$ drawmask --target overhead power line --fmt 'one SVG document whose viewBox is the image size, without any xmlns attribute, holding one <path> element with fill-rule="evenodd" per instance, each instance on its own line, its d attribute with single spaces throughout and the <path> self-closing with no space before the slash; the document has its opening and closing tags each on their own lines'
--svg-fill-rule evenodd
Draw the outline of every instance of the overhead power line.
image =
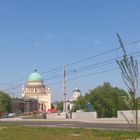
<svg viewBox="0 0 140 140">
<path fill-rule="evenodd" d="M 117 70 L 120 68 L 118 67 L 112 67 L 114 68 L 104 70 L 102 71 L 91 73 L 83 75 L 76 77 L 78 79 L 79 79 L 91 76 L 95 76 L 105 73 Z M 53 86 L 56 85 L 63 83 L 63 80 L 59 81 L 56 82 L 50 84 L 53 85 Z M 15 88 L 21 88 L 21 85 L 23 84 L 19 84 L 16 86 L 13 87 Z M 73 78 L 68 78 L 67 82 L 68 81 L 76 80 L 75 79 L 75 77 Z M 2 91 L 10 91 L 8 90 L 12 87 L 8 88 Z M 138 65 L 140 63 L 139 61 Z M 138 54 L 137 56 L 139 56 Z M 115 63 L 115 62 L 114 61 L 114 63 Z"/>
<path fill-rule="evenodd" d="M 106 51 L 103 52 L 93 56 L 87 57 L 83 59 L 79 60 L 67 65 L 68 67 L 74 65 L 79 64 L 77 63 L 82 63 L 83 62 L 94 58 L 97 57 L 108 54 L 115 51 L 120 49 L 120 47 L 117 47 L 117 48 Z M 49 71 L 42 72 L 41 74 L 45 75 L 47 72 L 47 75 L 51 75 L 58 72 L 61 72 L 63 68 L 63 66 L 59 66 L 61 67 L 58 67 Z M 12 82 L 14 83 L 15 82 L 19 82 L 24 80 L 28 77 L 24 78 L 22 78 L 20 79 L 7 82 L 3 83 L 0 83 L 0 86 L 4 85 L 9 84 Z M 87 69 L 88 66 L 89 68 L 94 66 L 97 65 L 101 65 L 103 63 L 109 63 L 106 61 L 112 61 L 110 60 L 105 61 L 107 62 L 102 62 L 99 64 L 94 64 L 80 68 L 77 68 L 82 71 L 81 69 Z M 140 40 L 138 40 L 133 42 L 132 42 L 125 45 L 125 47 L 135 44 L 140 42 Z M 51 76 L 48 78 L 52 79 L 50 78 L 55 78 L 55 76 Z M 57 76 L 61 76 L 61 74 L 57 74 L 59 75 L 55 75 Z M 47 79 L 46 77 L 45 80 Z"/>
<path fill-rule="evenodd" d="M 117 57 L 116 57 L 100 62 L 96 63 L 82 67 L 75 69 L 70 70 L 68 74 L 72 73 L 76 70 L 78 72 L 83 70 L 92 69 L 92 67 L 96 68 L 101 66 L 105 66 L 107 63 L 107 65 L 113 63 L 111 62 L 116 62 L 114 61 L 123 57 L 121 56 Z M 136 52 L 128 54 L 128 56 L 132 55 L 136 55 L 134 57 L 140 56 L 136 54 L 140 54 L 140 51 L 136 51 Z"/>
<path fill-rule="evenodd" d="M 66 66 L 71 66 L 85 61 L 95 58 L 100 56 L 105 55 L 118 50 L 122 48 L 118 47 L 116 48 L 102 52 L 96 55 L 95 55 L 88 57 L 85 58 L 69 64 Z M 136 40 L 138 41 L 134 41 L 129 43 L 125 45 L 124 46 L 124 47 L 128 47 L 129 46 L 140 42 L 140 40 Z"/>
</svg>

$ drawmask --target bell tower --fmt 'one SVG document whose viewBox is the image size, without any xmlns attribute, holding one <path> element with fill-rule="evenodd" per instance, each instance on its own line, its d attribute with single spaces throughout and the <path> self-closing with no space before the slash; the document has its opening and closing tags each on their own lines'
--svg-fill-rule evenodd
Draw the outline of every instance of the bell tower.
<svg viewBox="0 0 140 140">
<path fill-rule="evenodd" d="M 25 95 L 25 91 L 24 82 L 22 85 L 22 99 Z"/>
</svg>

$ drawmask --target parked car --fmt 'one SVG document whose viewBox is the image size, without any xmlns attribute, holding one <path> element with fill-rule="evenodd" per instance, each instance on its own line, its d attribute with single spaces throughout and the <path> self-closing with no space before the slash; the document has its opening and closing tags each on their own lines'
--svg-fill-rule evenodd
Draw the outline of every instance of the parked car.
<svg viewBox="0 0 140 140">
<path fill-rule="evenodd" d="M 15 117 L 16 115 L 16 113 L 10 113 L 9 112 L 8 117 Z"/>
</svg>

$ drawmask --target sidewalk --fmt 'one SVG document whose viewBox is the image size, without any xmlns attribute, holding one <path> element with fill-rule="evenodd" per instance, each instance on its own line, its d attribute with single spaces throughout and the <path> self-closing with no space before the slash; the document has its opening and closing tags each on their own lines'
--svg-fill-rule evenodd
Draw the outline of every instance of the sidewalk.
<svg viewBox="0 0 140 140">
<path fill-rule="evenodd" d="M 89 120 L 85 119 L 87 120 L 73 119 L 28 119 L 14 118 L 3 118 L 5 119 L 0 119 L 0 121 L 66 121 L 64 122 L 75 121 L 83 122 L 87 123 L 85 122 L 90 123 L 102 123 L 117 124 L 127 124 L 128 122 L 127 121 L 123 119 L 113 118 L 100 118 L 92 120 Z M 139 122 L 140 124 L 140 119 Z"/>
</svg>

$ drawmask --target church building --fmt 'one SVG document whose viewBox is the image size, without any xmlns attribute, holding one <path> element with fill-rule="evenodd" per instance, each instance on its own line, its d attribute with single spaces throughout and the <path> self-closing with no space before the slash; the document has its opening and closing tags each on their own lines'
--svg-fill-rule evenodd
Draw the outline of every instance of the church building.
<svg viewBox="0 0 140 140">
<path fill-rule="evenodd" d="M 47 112 L 49 108 L 50 110 L 51 108 L 51 88 L 49 87 L 47 87 L 44 85 L 42 76 L 38 73 L 36 69 L 33 71 L 34 72 L 30 74 L 27 81 L 26 85 L 23 84 L 22 87 L 22 98 L 29 99 L 36 99 L 38 102 L 38 111 L 41 112 Z"/>
<path fill-rule="evenodd" d="M 69 103 L 70 109 L 71 110 L 74 104 L 74 103 L 78 98 L 81 94 L 81 91 L 77 88 L 75 88 L 73 92 L 73 94 L 72 98 L 69 99 Z"/>
</svg>

